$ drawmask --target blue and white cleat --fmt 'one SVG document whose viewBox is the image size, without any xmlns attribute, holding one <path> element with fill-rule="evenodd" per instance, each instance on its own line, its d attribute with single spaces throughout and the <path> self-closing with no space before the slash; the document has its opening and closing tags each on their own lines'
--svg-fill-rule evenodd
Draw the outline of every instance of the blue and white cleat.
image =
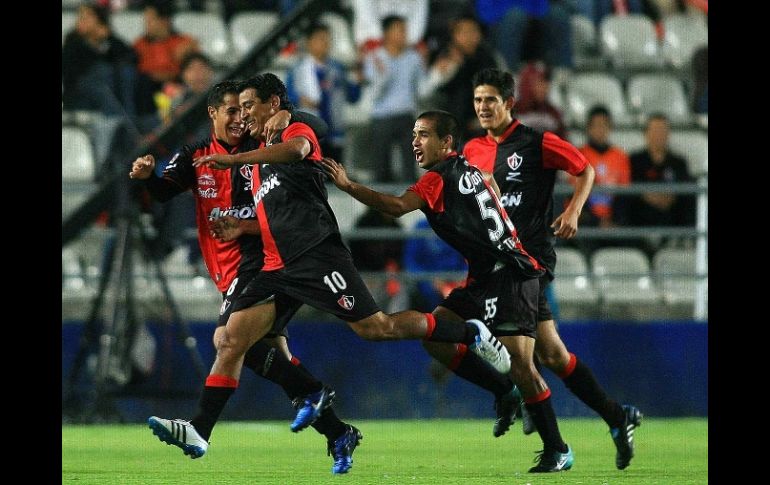
<svg viewBox="0 0 770 485">
<path fill-rule="evenodd" d="M 338 438 L 333 442 L 328 442 L 327 450 L 327 454 L 333 457 L 334 461 L 332 469 L 332 474 L 342 474 L 346 473 L 351 469 L 353 461 L 352 456 L 353 452 L 363 438 L 362 433 L 354 426 L 346 424 L 347 430 Z"/>
<path fill-rule="evenodd" d="M 189 455 L 193 459 L 201 457 L 206 453 L 208 446 L 208 442 L 202 438 L 191 424 L 187 421 L 176 419 L 170 420 L 153 416 L 148 419 L 148 424 L 158 438 L 169 445 L 173 445 L 182 449 L 185 455 Z"/>
<path fill-rule="evenodd" d="M 496 370 L 501 373 L 506 374 L 510 371 L 511 365 L 511 361 L 510 354 L 502 343 L 495 337 L 491 333 L 486 325 L 482 321 L 475 319 L 471 319 L 466 321 L 478 328 L 479 333 L 476 337 L 475 342 L 469 345 L 467 348 L 477 355 L 492 366 Z"/>
<path fill-rule="evenodd" d="M 641 421 L 643 416 L 639 409 L 631 405 L 622 405 L 625 417 L 622 427 L 618 428 L 611 428 L 610 432 L 617 450 L 616 455 L 616 467 L 620 470 L 626 469 L 634 455 L 634 435 L 635 429 L 641 425 Z"/>
<path fill-rule="evenodd" d="M 569 470 L 573 466 L 574 456 L 571 449 L 567 444 L 567 452 L 563 453 L 557 451 L 545 452 L 544 450 L 539 452 L 538 456 L 534 459 L 537 465 L 528 470 L 529 473 L 543 473 L 563 471 Z"/>
<path fill-rule="evenodd" d="M 320 416 L 323 411 L 330 406 L 335 397 L 335 391 L 325 385 L 320 391 L 311 394 L 303 398 L 295 399 L 294 405 L 298 410 L 294 420 L 290 425 L 291 432 L 298 432 L 308 427 Z"/>
</svg>

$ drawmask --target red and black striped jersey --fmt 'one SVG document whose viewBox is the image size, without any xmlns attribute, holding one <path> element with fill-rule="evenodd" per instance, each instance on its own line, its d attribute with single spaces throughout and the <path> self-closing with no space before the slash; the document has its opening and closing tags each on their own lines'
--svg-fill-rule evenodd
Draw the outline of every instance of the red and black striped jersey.
<svg viewBox="0 0 770 485">
<path fill-rule="evenodd" d="M 199 243 L 202 255 L 210 276 L 220 291 L 226 291 L 240 270 L 259 270 L 262 265 L 262 244 L 259 236 L 244 235 L 234 241 L 220 242 L 211 236 L 209 230 L 209 221 L 228 215 L 243 219 L 255 219 L 254 203 L 251 193 L 252 177 L 251 166 L 243 166 L 225 170 L 217 170 L 205 166 L 195 167 L 191 164 L 194 159 L 211 153 L 235 153 L 241 150 L 244 145 L 232 147 L 212 137 L 208 140 L 204 140 L 185 146 L 174 155 L 164 170 L 162 178 L 173 185 L 178 193 L 191 189 L 195 200 Z"/>
<path fill-rule="evenodd" d="M 422 209 L 435 233 L 465 257 L 469 266 L 469 278 L 474 278 L 492 271 L 499 262 L 507 263 L 524 279 L 541 276 L 544 272 L 536 259 L 530 256 L 520 242 L 513 224 L 502 207 L 499 199 L 478 168 L 472 166 L 462 157 L 453 152 L 450 157 L 434 166 L 409 188 L 428 204 Z"/>
<path fill-rule="evenodd" d="M 463 154 L 471 164 L 487 172 L 492 172 L 501 192 L 500 201 L 518 230 L 518 234 L 526 250 L 545 266 L 552 277 L 557 257 L 553 247 L 553 231 L 550 226 L 554 219 L 553 210 L 553 192 L 557 170 L 563 170 L 573 175 L 579 175 L 588 164 L 586 158 L 572 145 L 550 132 L 539 132 L 514 120 L 498 142 L 489 135 L 471 139 L 464 147 Z"/>
<path fill-rule="evenodd" d="M 253 164 L 253 186 L 252 190 L 264 248 L 264 272 L 280 269 L 332 234 L 339 234 L 339 227 L 335 216 L 327 200 L 327 192 L 325 184 L 325 173 L 319 163 L 322 154 L 317 138 L 308 125 L 298 122 L 290 125 L 279 133 L 272 144 L 284 142 L 296 137 L 304 137 L 311 143 L 311 153 L 304 160 L 288 163 Z"/>
</svg>

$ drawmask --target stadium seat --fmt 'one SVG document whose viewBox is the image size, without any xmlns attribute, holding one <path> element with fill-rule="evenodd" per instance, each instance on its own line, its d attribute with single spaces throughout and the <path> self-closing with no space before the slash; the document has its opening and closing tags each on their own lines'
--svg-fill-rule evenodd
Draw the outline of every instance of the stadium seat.
<svg viewBox="0 0 770 485">
<path fill-rule="evenodd" d="M 112 17 L 111 23 L 114 33 L 129 45 L 133 45 L 134 42 L 144 34 L 144 20 L 143 13 L 139 11 L 131 11 L 126 10 L 115 13 Z"/>
<path fill-rule="evenodd" d="M 208 277 L 201 276 L 193 277 L 169 277 L 169 286 L 171 294 L 178 306 L 183 318 L 190 320 L 205 321 L 209 322 L 215 320 L 218 316 L 218 310 L 222 303 L 222 298 L 216 287 Z M 156 300 L 163 298 L 161 293 L 155 295 Z"/>
<path fill-rule="evenodd" d="M 233 65 L 237 60 L 232 55 L 225 25 L 221 17 L 213 13 L 193 12 L 182 12 L 175 15 L 173 19 L 174 28 L 178 31 L 196 38 L 203 53 L 209 57 L 213 63 L 221 65 Z"/>
<path fill-rule="evenodd" d="M 673 126 L 689 125 L 692 121 L 685 92 L 680 80 L 670 75 L 662 74 L 642 74 L 632 77 L 629 81 L 627 91 L 627 97 L 630 107 L 637 113 L 639 126 L 643 126 L 649 114 L 658 112 L 666 115 Z"/>
<path fill-rule="evenodd" d="M 75 26 L 77 19 L 77 12 L 63 11 L 62 14 L 62 46 L 66 36 Z"/>
<path fill-rule="evenodd" d="M 588 269 L 588 265 L 584 256 L 579 250 L 571 248 L 557 248 L 557 255 L 556 278 L 554 281 L 554 288 L 557 297 L 560 303 L 577 303 L 589 305 L 595 305 L 598 301 L 598 295 L 591 281 Z"/>
<path fill-rule="evenodd" d="M 600 67 L 601 61 L 598 52 L 596 37 L 596 30 L 592 21 L 583 15 L 572 15 L 571 22 L 573 34 L 572 43 L 572 50 L 574 62 L 577 69 L 588 69 Z"/>
<path fill-rule="evenodd" d="M 277 25 L 280 19 L 279 14 L 272 12 L 241 12 L 234 15 L 230 22 L 230 28 L 235 55 L 238 60 L 251 49 L 254 45 Z"/>
<path fill-rule="evenodd" d="M 347 66 L 354 65 L 356 58 L 356 51 L 354 43 L 352 39 L 351 26 L 345 18 L 338 14 L 331 12 L 326 12 L 320 16 L 320 22 L 329 26 L 331 35 L 331 57 L 343 63 Z"/>
<path fill-rule="evenodd" d="M 573 125 L 584 127 L 586 123 L 586 115 L 594 105 L 605 105 L 612 115 L 614 124 L 618 126 L 627 126 L 630 121 L 620 80 L 611 75 L 600 73 L 574 75 L 567 83 L 566 96 L 566 112 L 569 122 Z"/>
<path fill-rule="evenodd" d="M 659 299 L 659 294 L 650 275 L 650 269 L 648 259 L 642 251 L 634 248 L 602 248 L 595 251 L 591 257 L 591 265 L 593 277 L 604 303 L 608 304 L 621 303 L 653 303 Z"/>
<path fill-rule="evenodd" d="M 672 130 L 669 142 L 670 149 L 686 159 L 690 175 L 697 177 L 708 174 L 708 136 L 704 133 L 698 130 Z"/>
<path fill-rule="evenodd" d="M 663 56 L 668 64 L 676 69 L 686 71 L 690 66 L 693 54 L 698 47 L 708 44 L 708 28 L 702 15 L 677 14 L 664 17 L 663 22 L 665 33 L 662 48 Z"/>
<path fill-rule="evenodd" d="M 663 67 L 663 59 L 659 51 L 654 25 L 647 16 L 640 14 L 631 14 L 622 16 L 611 15 L 604 18 L 601 22 L 599 29 L 602 55 L 617 69 L 655 69 Z"/>
<path fill-rule="evenodd" d="M 616 130 L 611 132 L 610 137 L 610 141 L 624 150 L 629 155 L 634 152 L 641 150 L 645 148 L 645 141 L 643 133 L 639 130 Z"/>
<path fill-rule="evenodd" d="M 62 126 L 62 182 L 91 182 L 94 178 L 94 161 L 93 148 L 87 134 L 79 128 L 66 126 Z"/>
<path fill-rule="evenodd" d="M 363 204 L 359 202 L 347 194 L 335 188 L 330 187 L 328 191 L 328 201 L 334 212 L 338 222 L 340 230 L 343 234 L 352 230 L 356 220 L 365 212 L 366 208 Z"/>
<path fill-rule="evenodd" d="M 663 299 L 667 304 L 694 303 L 696 287 L 695 252 L 687 249 L 662 248 L 653 256 L 653 266 L 658 283 L 662 291 Z"/>
</svg>

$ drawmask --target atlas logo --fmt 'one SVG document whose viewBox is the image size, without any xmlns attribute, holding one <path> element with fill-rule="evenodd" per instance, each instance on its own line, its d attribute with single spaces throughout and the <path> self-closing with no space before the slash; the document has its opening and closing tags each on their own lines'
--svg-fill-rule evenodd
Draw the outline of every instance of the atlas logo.
<svg viewBox="0 0 770 485">
<path fill-rule="evenodd" d="M 344 309 L 349 311 L 353 309 L 355 302 L 355 298 L 352 296 L 343 295 L 340 299 L 337 300 L 337 303 Z"/>
<path fill-rule="evenodd" d="M 217 207 L 213 208 L 208 217 L 209 220 L 212 221 L 225 216 L 232 216 L 241 219 L 252 219 L 256 217 L 255 206 L 247 205 L 249 206 L 227 207 L 223 209 Z"/>
<path fill-rule="evenodd" d="M 519 156 L 518 154 L 514 152 L 511 156 L 507 158 L 507 163 L 511 170 L 514 171 L 518 170 L 521 165 L 523 161 L 523 157 Z"/>
<path fill-rule="evenodd" d="M 242 165 L 239 170 L 239 172 L 243 178 L 249 181 L 253 180 L 252 179 L 252 165 Z"/>
<path fill-rule="evenodd" d="M 510 193 L 503 194 L 500 200 L 502 206 L 506 208 L 515 206 L 517 207 L 521 204 L 522 192 L 514 192 Z"/>
<path fill-rule="evenodd" d="M 464 195 L 473 193 L 476 191 L 475 187 L 483 181 L 482 177 L 479 172 L 468 172 L 463 173 L 459 180 L 458 187 L 459 192 Z"/>
<path fill-rule="evenodd" d="M 206 199 L 210 199 L 217 198 L 218 194 L 218 190 L 212 187 L 210 187 L 206 189 L 197 188 L 199 197 Z"/>
<path fill-rule="evenodd" d="M 278 179 L 277 174 L 272 174 L 266 179 L 265 179 L 259 187 L 255 195 L 254 194 L 255 205 L 259 204 L 262 198 L 268 194 L 270 190 L 280 185 L 280 181 Z"/>
<path fill-rule="evenodd" d="M 209 174 L 203 174 L 198 177 L 198 181 L 197 182 L 198 186 L 214 186 L 216 185 L 216 181 L 213 175 Z"/>
</svg>

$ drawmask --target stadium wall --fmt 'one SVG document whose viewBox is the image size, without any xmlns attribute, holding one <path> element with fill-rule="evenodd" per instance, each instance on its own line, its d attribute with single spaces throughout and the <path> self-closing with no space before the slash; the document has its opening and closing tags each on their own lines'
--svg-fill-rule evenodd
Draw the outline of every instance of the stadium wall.
<svg viewBox="0 0 770 485">
<path fill-rule="evenodd" d="M 290 325 L 290 348 L 315 375 L 337 390 L 335 407 L 340 418 L 454 418 L 494 416 L 491 395 L 453 375 L 440 382 L 431 377 L 431 361 L 418 342 L 365 342 L 342 323 L 297 321 Z M 590 365 L 609 394 L 622 403 L 635 403 L 649 416 L 708 416 L 708 324 L 687 321 L 627 322 L 561 322 L 560 332 L 569 349 Z M 176 340 L 174 328 L 149 322 L 148 328 L 157 342 L 153 374 L 126 388 L 159 397 L 121 398 L 117 400 L 118 408 L 126 421 L 144 421 L 149 414 L 190 418 L 197 400 L 193 397 L 176 399 L 166 398 L 182 392 L 194 397 L 201 384 L 189 363 L 189 356 Z M 285 395 L 278 387 L 244 370 L 240 385 L 223 414 L 224 419 L 290 419 L 293 414 Z M 544 375 L 552 389 L 557 416 L 595 416 L 592 411 L 574 397 L 552 373 L 545 371 Z M 83 326 L 81 322 L 64 322 L 62 329 L 62 379 L 68 374 Z M 214 356 L 211 340 L 214 324 L 197 322 L 190 325 L 206 365 L 210 366 Z M 78 386 L 82 389 L 89 387 L 87 374 Z"/>
</svg>

